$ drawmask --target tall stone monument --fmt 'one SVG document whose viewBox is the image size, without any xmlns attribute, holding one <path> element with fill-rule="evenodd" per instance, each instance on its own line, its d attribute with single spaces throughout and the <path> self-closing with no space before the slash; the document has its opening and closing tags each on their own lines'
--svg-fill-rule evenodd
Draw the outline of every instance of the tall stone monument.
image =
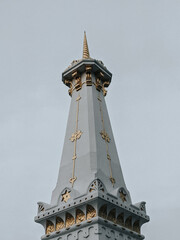
<svg viewBox="0 0 180 240">
<path fill-rule="evenodd" d="M 51 203 L 38 202 L 38 213 L 34 221 L 43 225 L 45 232 L 41 239 L 66 240 L 126 240 L 145 239 L 141 232 L 141 226 L 150 220 L 146 213 L 145 202 L 140 202 L 132 205 L 130 194 L 125 184 L 110 123 L 105 101 L 105 97 L 107 93 L 107 88 L 110 84 L 112 75 L 104 65 L 102 61 L 96 60 L 90 57 L 86 36 L 84 33 L 83 55 L 82 59 L 73 61 L 71 65 L 62 73 L 62 81 L 69 89 L 68 91 L 71 98 L 71 102 L 62 156 L 57 184 L 52 194 Z"/>
</svg>

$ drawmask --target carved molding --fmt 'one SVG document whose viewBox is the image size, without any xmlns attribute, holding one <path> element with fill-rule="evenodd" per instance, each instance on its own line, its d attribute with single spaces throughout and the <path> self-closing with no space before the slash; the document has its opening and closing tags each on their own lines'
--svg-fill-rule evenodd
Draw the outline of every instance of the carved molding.
<svg viewBox="0 0 180 240">
<path fill-rule="evenodd" d="M 72 235 L 72 233 L 67 233 L 62 236 L 58 237 L 57 240 L 70 240 L 75 239 L 73 240 L 91 239 L 104 239 L 117 240 L 134 239 L 132 240 L 136 239 L 136 238 L 128 236 L 116 230 L 112 230 L 111 228 L 103 226 L 99 226 L 97 230 L 97 228 L 93 226 L 90 226 L 83 229 L 75 231 Z M 141 239 L 143 238 L 139 238 L 137 239 Z"/>
<path fill-rule="evenodd" d="M 98 216 L 102 218 L 124 227 L 129 229 L 140 234 L 140 222 L 138 218 L 134 219 L 133 216 L 129 216 L 125 221 L 125 216 L 123 212 L 121 213 L 116 217 L 116 208 L 111 209 L 111 210 L 107 216 L 107 204 L 103 204 L 105 205 L 101 206 L 98 212 Z M 69 228 L 75 224 L 79 224 L 87 219 L 87 220 L 91 220 L 93 218 L 97 216 L 95 208 L 91 205 L 87 205 L 86 208 L 86 214 L 80 209 L 76 209 L 76 215 L 75 219 L 69 212 L 66 212 L 65 217 L 65 223 L 62 218 L 58 216 L 56 219 L 56 231 L 61 231 L 59 230 L 66 228 L 64 227 Z M 55 228 L 53 222 L 47 219 L 46 224 L 46 234 L 50 234 L 55 231 Z"/>
</svg>

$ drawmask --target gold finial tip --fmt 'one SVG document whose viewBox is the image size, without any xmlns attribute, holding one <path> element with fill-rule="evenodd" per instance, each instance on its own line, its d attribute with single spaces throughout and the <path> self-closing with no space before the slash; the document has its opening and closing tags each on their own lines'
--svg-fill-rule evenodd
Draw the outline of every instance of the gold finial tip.
<svg viewBox="0 0 180 240">
<path fill-rule="evenodd" d="M 90 57 L 88 46 L 86 35 L 86 31 L 84 31 L 84 36 L 83 49 L 83 59 L 89 59 Z"/>
</svg>

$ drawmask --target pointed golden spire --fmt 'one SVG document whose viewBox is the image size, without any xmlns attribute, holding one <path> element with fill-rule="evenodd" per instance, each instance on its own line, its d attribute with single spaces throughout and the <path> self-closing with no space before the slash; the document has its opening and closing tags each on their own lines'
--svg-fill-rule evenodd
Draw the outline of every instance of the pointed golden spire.
<svg viewBox="0 0 180 240">
<path fill-rule="evenodd" d="M 90 57 L 88 46 L 87 42 L 86 33 L 84 30 L 84 36 L 83 49 L 83 59 L 89 59 Z"/>
</svg>

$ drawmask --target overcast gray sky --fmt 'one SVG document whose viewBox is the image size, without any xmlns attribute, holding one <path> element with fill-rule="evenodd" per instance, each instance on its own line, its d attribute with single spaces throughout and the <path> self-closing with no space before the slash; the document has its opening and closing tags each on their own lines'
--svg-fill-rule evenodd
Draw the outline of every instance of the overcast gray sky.
<svg viewBox="0 0 180 240">
<path fill-rule="evenodd" d="M 0 219 L 1 239 L 6 240 L 35 240 L 39 239 L 44 232 L 41 226 L 32 221 L 37 212 L 36 201 L 50 202 L 51 193 L 56 184 L 70 102 L 66 87 L 61 81 L 61 72 L 75 59 L 81 58 L 82 54 L 83 31 L 86 30 L 91 56 L 97 59 L 101 59 L 113 75 L 112 83 L 109 89 L 106 101 L 126 183 L 134 203 L 143 200 L 147 201 L 147 212 L 151 219 L 150 223 L 144 225 L 142 231 L 148 240 L 162 240 L 177 239 L 179 235 L 180 195 L 180 106 L 180 0 L 75 0 L 0 0 L 0 187 L 1 191 L 0 198 Z"/>
</svg>

